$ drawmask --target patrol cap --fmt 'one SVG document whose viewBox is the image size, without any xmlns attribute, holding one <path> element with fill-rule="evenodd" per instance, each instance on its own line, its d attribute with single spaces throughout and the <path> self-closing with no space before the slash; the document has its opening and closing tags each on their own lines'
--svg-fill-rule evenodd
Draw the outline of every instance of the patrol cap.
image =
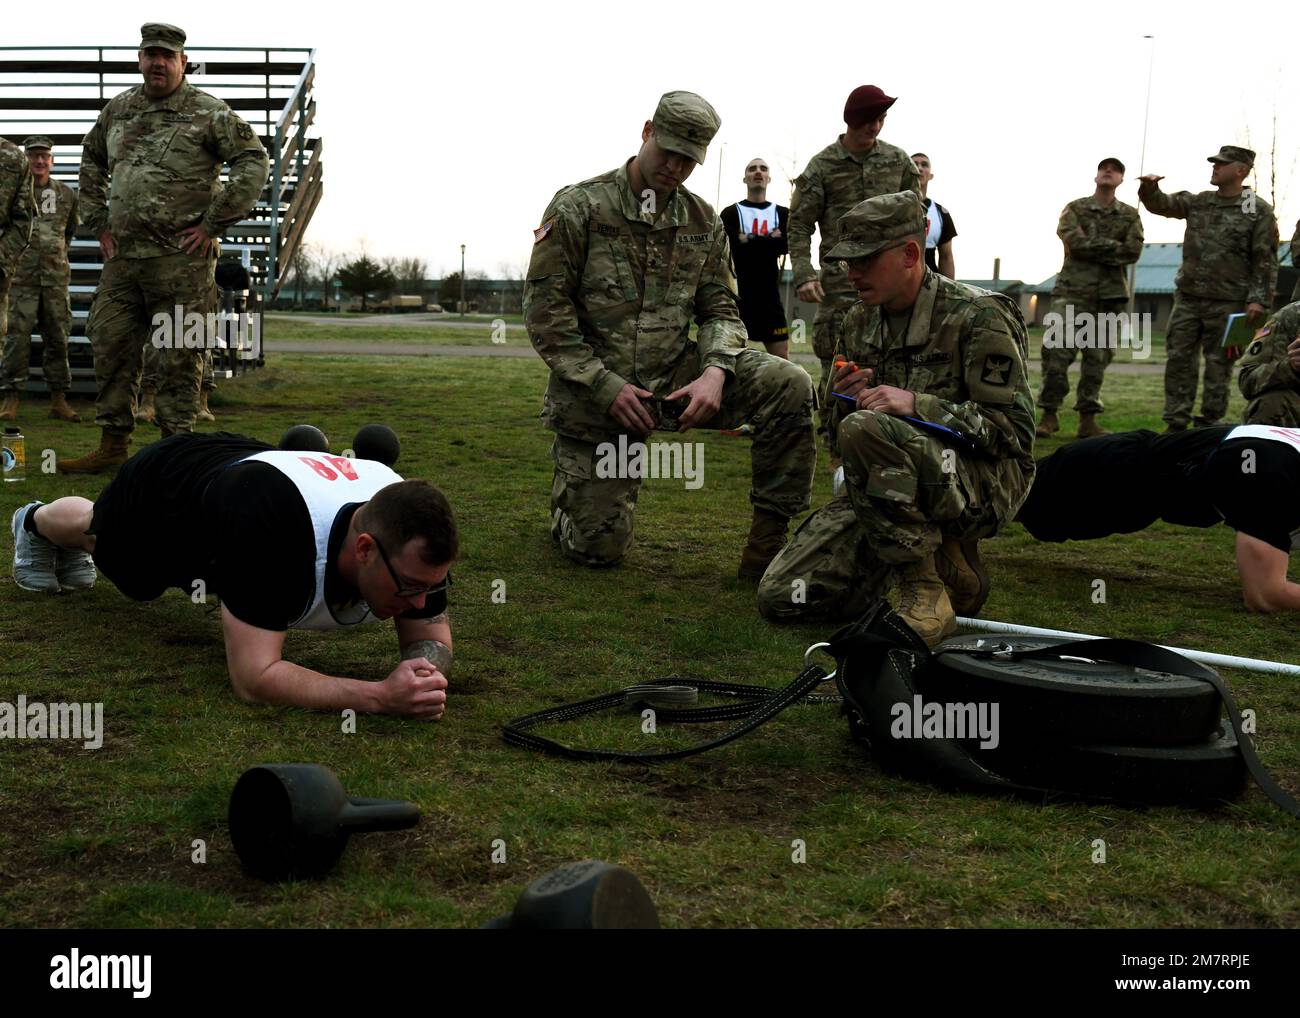
<svg viewBox="0 0 1300 1018">
<path fill-rule="evenodd" d="M 179 27 L 163 23 L 146 23 L 141 28 L 141 50 L 153 47 L 163 48 L 175 52 L 183 52 L 187 34 Z"/>
<path fill-rule="evenodd" d="M 1121 160 L 1116 157 L 1105 157 L 1098 163 L 1097 168 L 1099 171 L 1108 166 L 1113 166 L 1122 176 L 1126 171 L 1125 166 Z"/>
<path fill-rule="evenodd" d="M 664 94 L 660 99 L 652 120 L 657 142 L 661 148 L 686 155 L 698 164 L 704 162 L 707 146 L 720 128 L 720 118 L 714 108 L 699 95 L 686 91 L 673 91 Z"/>
<path fill-rule="evenodd" d="M 896 97 L 887 96 L 877 85 L 864 85 L 856 88 L 851 92 L 846 101 L 843 118 L 847 126 L 855 128 L 875 120 L 887 111 L 896 101 Z"/>
<path fill-rule="evenodd" d="M 1238 162 L 1253 166 L 1256 155 L 1254 151 L 1247 148 L 1231 145 L 1226 145 L 1221 147 L 1218 153 L 1207 157 L 1207 161 L 1214 163 Z"/>
<path fill-rule="evenodd" d="M 926 229 L 925 207 L 916 193 L 911 190 L 868 198 L 837 219 L 837 242 L 826 257 L 835 261 L 869 257 L 899 242 L 924 233 Z"/>
<path fill-rule="evenodd" d="M 53 146 L 53 142 L 51 138 L 47 136 L 30 136 L 24 140 L 23 145 L 25 152 L 29 152 L 43 150 L 52 150 Z"/>
</svg>

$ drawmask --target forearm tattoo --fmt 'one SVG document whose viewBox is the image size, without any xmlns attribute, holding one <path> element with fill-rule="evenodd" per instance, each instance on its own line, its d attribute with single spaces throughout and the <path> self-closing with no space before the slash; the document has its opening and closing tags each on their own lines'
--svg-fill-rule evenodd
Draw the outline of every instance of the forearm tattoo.
<svg viewBox="0 0 1300 1018">
<path fill-rule="evenodd" d="M 452 660 L 452 649 L 443 643 L 435 640 L 420 640 L 406 645 L 403 649 L 402 660 L 425 658 L 435 665 L 444 676 L 449 677 Z"/>
</svg>

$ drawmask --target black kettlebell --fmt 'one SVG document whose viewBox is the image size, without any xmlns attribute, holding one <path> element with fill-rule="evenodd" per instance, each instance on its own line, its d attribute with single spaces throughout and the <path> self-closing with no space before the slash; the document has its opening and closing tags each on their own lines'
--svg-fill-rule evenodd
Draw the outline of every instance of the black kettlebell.
<svg viewBox="0 0 1300 1018">
<path fill-rule="evenodd" d="M 634 874 L 624 867 L 593 860 L 587 860 L 562 866 L 533 881 L 522 893 L 511 913 L 490 921 L 482 928 L 493 929 L 660 929 L 657 910 L 647 891 Z"/>
<path fill-rule="evenodd" d="M 361 427 L 355 435 L 352 448 L 355 458 L 377 461 L 391 468 L 397 461 L 400 455 L 400 442 L 395 432 L 388 425 L 373 423 Z"/>
<path fill-rule="evenodd" d="M 290 428 L 284 433 L 279 442 L 278 448 L 283 451 L 302 451 L 324 453 L 329 453 L 329 443 L 327 438 L 321 430 L 311 425 L 301 424 Z"/>
<path fill-rule="evenodd" d="M 353 833 L 407 829 L 419 822 L 419 809 L 410 802 L 349 797 L 330 768 L 314 764 L 274 764 L 255 766 L 242 774 L 232 791 L 228 815 L 232 843 L 247 872 L 266 881 L 324 876 L 336 863 Z"/>
</svg>

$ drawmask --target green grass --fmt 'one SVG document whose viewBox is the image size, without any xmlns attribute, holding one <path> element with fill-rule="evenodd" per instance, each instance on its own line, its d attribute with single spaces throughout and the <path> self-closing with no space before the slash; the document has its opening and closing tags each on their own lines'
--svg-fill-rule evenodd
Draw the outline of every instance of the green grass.
<svg viewBox="0 0 1300 1018">
<path fill-rule="evenodd" d="M 222 386 L 212 402 L 222 428 L 273 440 L 290 424 L 317 423 L 341 450 L 360 424 L 381 418 L 403 437 L 402 473 L 435 480 L 453 499 L 464 536 L 452 607 L 457 649 L 448 714 L 438 725 L 364 715 L 351 736 L 334 714 L 243 705 L 230 694 L 217 618 L 176 591 L 149 605 L 127 601 L 105 580 L 87 595 L 26 594 L 0 575 L 0 699 L 103 701 L 106 732 L 102 750 L 55 742 L 0 743 L 0 924 L 11 926 L 474 926 L 506 910 L 529 879 L 570 859 L 601 858 L 629 865 L 649 886 L 667 926 L 1293 926 L 1300 918 L 1300 827 L 1251 790 L 1239 803 L 1207 811 L 1011 801 L 950 794 L 882 774 L 851 741 L 835 706 L 798 706 L 746 739 L 703 757 L 658 767 L 569 763 L 506 746 L 499 725 L 523 713 L 649 678 L 672 675 L 784 684 L 827 626 L 775 627 L 758 619 L 751 591 L 731 579 L 748 522 L 746 442 L 708 433 L 706 486 L 687 492 L 680 482 L 646 482 L 639 502 L 637 544 L 621 568 L 590 572 L 563 561 L 548 538 L 549 436 L 537 420 L 545 374 L 541 361 L 273 356 L 268 369 Z M 1241 608 L 1229 531 L 1167 528 L 1087 544 L 1039 545 L 1015 525 L 983 547 L 995 580 L 986 617 L 1295 661 L 1294 618 L 1250 616 Z M 332 767 L 352 794 L 412 799 L 424 813 L 415 830 L 355 837 L 334 875 L 323 881 L 271 887 L 244 876 L 231 849 L 225 819 L 228 790 L 248 765 L 311 760 Z M 1294 679 L 1227 672 L 1240 703 L 1258 713 L 1260 754 L 1285 786 L 1300 789 L 1300 687 Z M 286 656 L 320 671 L 379 680 L 394 666 L 398 648 L 389 628 L 374 625 L 352 634 L 289 634 Z M 1110 428 L 1159 427 L 1160 376 L 1114 376 L 1105 387 Z M 33 466 L 46 446 L 67 457 L 91 449 L 97 430 L 44 420 L 40 403 L 25 402 L 22 421 Z M 554 734 L 586 744 L 646 745 L 635 714 L 576 723 Z M 5 490 L 4 513 L 26 499 L 97 493 L 101 481 L 35 474 Z M 699 736 L 660 728 L 656 744 L 675 745 Z M 1107 580 L 1106 604 L 1091 603 L 1092 579 Z M 1107 841 L 1107 863 L 1090 862 L 1095 838 Z M 791 862 L 793 839 L 806 842 L 807 862 Z M 195 839 L 206 842 L 207 863 L 190 862 Z M 493 580 L 506 581 L 506 604 L 492 603 Z M 506 842 L 507 863 L 492 863 L 493 840 Z M 817 476 L 817 501 L 830 490 L 824 467 Z"/>
</svg>

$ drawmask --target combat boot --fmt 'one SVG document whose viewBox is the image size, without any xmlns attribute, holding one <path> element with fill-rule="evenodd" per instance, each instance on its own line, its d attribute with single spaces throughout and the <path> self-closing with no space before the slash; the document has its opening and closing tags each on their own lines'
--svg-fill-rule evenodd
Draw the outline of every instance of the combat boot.
<svg viewBox="0 0 1300 1018">
<path fill-rule="evenodd" d="M 1059 431 L 1059 422 L 1056 411 L 1052 410 L 1045 410 L 1042 418 L 1035 431 L 1036 436 L 1041 437 L 1047 437 Z"/>
<path fill-rule="evenodd" d="M 933 647 L 957 629 L 956 617 L 945 587 L 936 570 L 934 555 L 899 569 L 899 602 L 897 612 L 928 646 Z"/>
<path fill-rule="evenodd" d="M 135 414 L 136 421 L 142 423 L 153 423 L 156 415 L 155 398 L 155 392 L 151 390 L 146 390 L 141 393 L 140 402 Z"/>
<path fill-rule="evenodd" d="M 65 392 L 51 392 L 50 397 L 51 402 L 48 417 L 74 423 L 79 423 L 81 419 L 79 414 L 74 411 L 67 402 Z"/>
<path fill-rule="evenodd" d="M 950 596 L 950 602 L 955 613 L 964 617 L 977 616 L 988 596 L 990 587 L 989 576 L 980 559 L 978 551 L 978 540 L 961 541 L 946 537 L 935 555 L 936 570 Z"/>
<path fill-rule="evenodd" d="M 81 458 L 70 460 L 61 460 L 57 462 L 59 471 L 65 473 L 97 473 L 122 464 L 128 457 L 127 448 L 128 434 L 110 432 L 107 428 L 102 430 L 100 446 L 96 450 Z"/>
<path fill-rule="evenodd" d="M 755 507 L 751 527 L 737 573 L 737 578 L 743 581 L 756 583 L 761 579 L 771 562 L 784 547 L 790 518 Z"/>
<path fill-rule="evenodd" d="M 11 391 L 4 394 L 3 404 L 0 407 L 0 420 L 9 421 L 16 421 L 18 414 L 18 410 L 20 402 L 20 395 L 15 391 Z"/>
<path fill-rule="evenodd" d="M 199 407 L 196 416 L 196 421 L 207 422 L 215 422 L 216 418 L 209 409 L 208 401 L 209 397 L 209 390 L 204 389 L 200 391 Z"/>
<path fill-rule="evenodd" d="M 1081 439 L 1112 434 L 1109 430 L 1102 428 L 1097 422 L 1095 413 L 1081 413 L 1077 437 Z"/>
</svg>

